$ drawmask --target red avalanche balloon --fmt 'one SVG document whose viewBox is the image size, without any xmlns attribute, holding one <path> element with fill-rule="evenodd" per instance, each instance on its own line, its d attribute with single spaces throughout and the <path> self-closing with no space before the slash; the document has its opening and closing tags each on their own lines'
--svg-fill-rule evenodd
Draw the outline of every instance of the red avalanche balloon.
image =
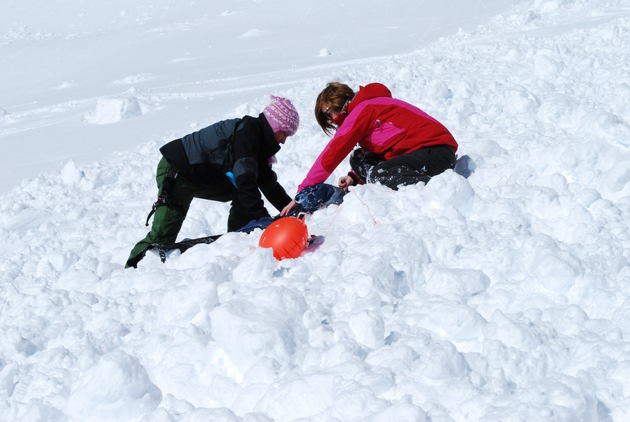
<svg viewBox="0 0 630 422">
<path fill-rule="evenodd" d="M 308 240 L 308 230 L 306 225 L 300 218 L 292 217 L 284 217 L 275 221 L 264 230 L 259 241 L 259 246 L 265 248 L 272 248 L 274 257 L 279 260 L 287 258 L 295 258 L 299 256 L 305 248 Z"/>
</svg>

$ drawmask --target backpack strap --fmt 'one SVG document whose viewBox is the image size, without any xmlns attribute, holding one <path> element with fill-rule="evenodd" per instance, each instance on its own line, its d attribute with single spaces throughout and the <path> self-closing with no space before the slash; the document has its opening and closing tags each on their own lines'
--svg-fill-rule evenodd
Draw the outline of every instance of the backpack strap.
<svg viewBox="0 0 630 422">
<path fill-rule="evenodd" d="M 148 226 L 150 219 L 156 211 L 158 207 L 165 205 L 172 205 L 179 206 L 179 203 L 171 199 L 171 195 L 174 184 L 179 172 L 173 164 L 169 162 L 168 167 L 167 174 L 162 183 L 162 186 L 158 195 L 157 201 L 153 204 L 152 208 L 147 217 L 145 225 Z"/>
<path fill-rule="evenodd" d="M 236 187 L 237 187 L 235 179 L 233 173 L 234 159 L 233 148 L 233 144 L 236 133 L 240 125 L 241 125 L 243 121 L 242 119 L 236 123 L 233 131 L 227 142 L 226 164 L 225 166 L 226 170 L 225 174 L 229 181 Z"/>
</svg>

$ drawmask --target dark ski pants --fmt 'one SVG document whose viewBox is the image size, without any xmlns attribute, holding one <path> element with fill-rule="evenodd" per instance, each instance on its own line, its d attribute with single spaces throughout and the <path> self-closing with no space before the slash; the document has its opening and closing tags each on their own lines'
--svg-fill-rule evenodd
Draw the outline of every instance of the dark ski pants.
<svg viewBox="0 0 630 422">
<path fill-rule="evenodd" d="M 356 149 L 352 154 L 349 161 L 353 171 L 366 183 L 380 183 L 395 190 L 401 185 L 409 185 L 421 182 L 427 183 L 433 177 L 449 169 L 454 169 L 456 158 L 453 148 L 447 145 L 440 145 L 421 149 L 387 160 L 379 155 L 361 148 Z"/>
<path fill-rule="evenodd" d="M 179 176 L 174 180 L 169 197 L 171 200 L 169 204 L 158 206 L 153 216 L 153 221 L 151 230 L 143 240 L 139 241 L 131 251 L 126 267 L 130 266 L 130 262 L 151 244 L 171 243 L 175 242 L 193 199 L 198 198 L 223 202 L 231 202 L 231 207 L 228 219 L 228 231 L 235 231 L 248 223 L 249 218 L 237 197 L 237 192 L 233 185 L 227 180 L 217 180 L 216 184 L 200 186 L 187 180 L 183 177 Z M 156 180 L 159 192 L 161 193 L 168 170 L 169 165 L 166 159 L 162 158 L 158 164 L 156 174 Z"/>
</svg>

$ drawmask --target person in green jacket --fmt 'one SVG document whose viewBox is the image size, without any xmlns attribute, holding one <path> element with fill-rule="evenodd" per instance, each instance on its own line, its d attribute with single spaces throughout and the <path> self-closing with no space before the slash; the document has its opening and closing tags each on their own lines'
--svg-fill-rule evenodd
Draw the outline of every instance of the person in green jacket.
<svg viewBox="0 0 630 422">
<path fill-rule="evenodd" d="M 149 215 L 154 217 L 151 230 L 146 237 L 137 243 L 131 252 L 125 266 L 136 268 L 150 245 L 175 242 L 193 198 L 198 198 L 231 203 L 226 230 L 249 232 L 256 228 L 265 228 L 273 221 L 263 202 L 261 192 L 276 209 L 281 210 L 292 201 L 277 180 L 277 176 L 271 167 L 276 155 L 288 137 L 295 134 L 299 125 L 299 114 L 289 99 L 273 96 L 270 102 L 258 117 L 247 116 L 221 121 L 168 143 L 159 149 L 163 156 L 157 166 L 156 178 L 158 189 L 158 199 Z"/>
</svg>

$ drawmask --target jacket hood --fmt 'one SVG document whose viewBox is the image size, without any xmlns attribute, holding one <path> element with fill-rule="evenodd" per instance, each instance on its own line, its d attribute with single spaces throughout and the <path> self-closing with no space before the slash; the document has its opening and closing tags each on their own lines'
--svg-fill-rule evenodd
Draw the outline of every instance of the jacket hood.
<svg viewBox="0 0 630 422">
<path fill-rule="evenodd" d="M 360 102 L 367 100 L 380 97 L 386 97 L 391 98 L 392 96 L 391 91 L 384 85 L 380 83 L 371 83 L 365 86 L 360 86 L 359 91 L 355 96 L 353 100 L 349 103 L 347 111 L 348 115 Z"/>
</svg>

